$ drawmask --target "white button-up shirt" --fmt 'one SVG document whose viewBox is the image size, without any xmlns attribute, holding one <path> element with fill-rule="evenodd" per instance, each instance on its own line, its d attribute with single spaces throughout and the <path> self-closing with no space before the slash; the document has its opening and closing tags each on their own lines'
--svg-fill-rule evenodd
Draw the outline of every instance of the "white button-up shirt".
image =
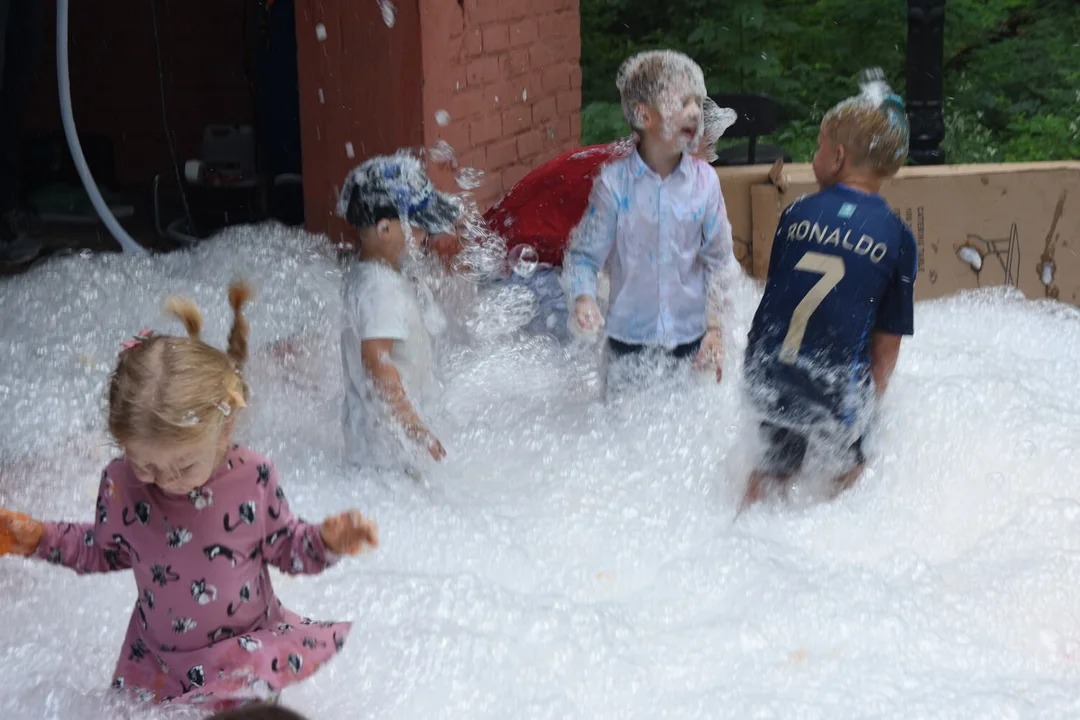
<svg viewBox="0 0 1080 720">
<path fill-rule="evenodd" d="M 668 349 L 699 339 L 705 332 L 709 315 L 716 319 L 727 284 L 728 274 L 736 269 L 731 228 L 716 172 L 708 164 L 686 153 L 672 174 L 665 179 L 649 168 L 637 151 L 604 166 L 594 183 L 587 212 L 572 234 L 564 269 L 572 299 L 584 295 L 595 297 L 598 271 L 608 262 L 611 282 L 606 332 L 608 337 L 628 344 L 659 345 Z"/>
</svg>

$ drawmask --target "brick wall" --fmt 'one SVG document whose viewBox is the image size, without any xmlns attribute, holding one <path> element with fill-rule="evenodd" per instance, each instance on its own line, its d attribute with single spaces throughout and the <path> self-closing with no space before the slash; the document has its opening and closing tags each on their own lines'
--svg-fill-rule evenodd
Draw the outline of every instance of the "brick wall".
<svg viewBox="0 0 1080 720">
<path fill-rule="evenodd" d="M 423 77 L 424 141 L 428 148 L 445 139 L 455 150 L 459 165 L 485 171 L 482 185 L 474 191 L 481 208 L 487 208 L 534 167 L 578 145 L 580 134 L 581 83 L 579 0 L 420 0 Z M 432 175 L 441 187 L 456 190 L 450 170 L 433 170 Z M 435 117 L 440 110 L 449 114 L 450 122 L 441 126 Z"/>
<path fill-rule="evenodd" d="M 352 232 L 336 213 L 340 189 L 348 171 L 371 156 L 392 153 L 399 148 L 419 146 L 423 141 L 422 126 L 420 13 L 417 2 L 399 2 L 393 27 L 386 27 L 379 5 L 373 0 L 323 0 L 296 3 L 296 32 L 298 52 L 306 228 L 313 232 L 326 233 L 335 243 L 346 240 Z"/>
</svg>

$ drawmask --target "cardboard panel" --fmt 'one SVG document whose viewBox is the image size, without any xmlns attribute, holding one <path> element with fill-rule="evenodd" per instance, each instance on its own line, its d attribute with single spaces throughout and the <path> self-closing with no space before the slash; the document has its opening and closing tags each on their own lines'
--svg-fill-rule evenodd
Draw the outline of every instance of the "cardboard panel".
<svg viewBox="0 0 1080 720">
<path fill-rule="evenodd" d="M 753 273 L 753 234 L 751 192 L 753 187 L 768 182 L 771 165 L 755 165 L 735 167 L 720 167 L 716 169 L 720 182 L 729 220 L 732 226 L 735 256 L 747 273 Z M 799 172 L 809 169 L 809 165 L 795 164 L 785 167 L 785 171 Z"/>
<path fill-rule="evenodd" d="M 1030 298 L 1050 297 L 1080 306 L 1080 163 L 1033 163 L 1007 165 L 979 165 L 906 168 L 882 186 L 882 196 L 911 226 L 919 247 L 919 271 L 916 287 L 916 300 L 936 299 L 960 290 L 1011 284 Z M 818 191 L 812 175 L 803 168 L 791 168 L 787 174 L 788 186 L 782 190 L 770 184 L 759 184 L 751 190 L 753 238 L 753 275 L 763 279 L 767 273 L 769 255 L 780 212 L 801 195 Z"/>
</svg>

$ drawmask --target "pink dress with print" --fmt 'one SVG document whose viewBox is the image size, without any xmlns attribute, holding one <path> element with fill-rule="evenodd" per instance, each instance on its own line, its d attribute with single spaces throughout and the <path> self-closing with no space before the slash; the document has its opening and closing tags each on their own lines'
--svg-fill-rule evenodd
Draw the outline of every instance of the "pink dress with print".
<svg viewBox="0 0 1080 720">
<path fill-rule="evenodd" d="M 352 623 L 313 622 L 284 608 L 272 588 L 268 564 L 290 574 L 317 574 L 337 561 L 324 546 L 318 528 L 293 517 L 271 461 L 235 445 L 208 483 L 186 496 L 169 496 L 155 486 L 138 481 L 125 459 L 114 460 L 102 475 L 95 523 L 47 523 L 36 555 L 82 574 L 133 569 L 139 593 L 114 676 L 114 687 L 132 692 L 138 699 L 163 703 L 218 703 L 275 695 L 284 687 L 308 677 L 341 649 Z"/>
</svg>

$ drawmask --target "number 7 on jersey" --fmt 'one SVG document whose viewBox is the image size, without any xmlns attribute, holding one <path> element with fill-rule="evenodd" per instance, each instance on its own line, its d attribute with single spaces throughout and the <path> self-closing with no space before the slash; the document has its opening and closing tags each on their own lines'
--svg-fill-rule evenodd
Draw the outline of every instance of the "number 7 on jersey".
<svg viewBox="0 0 1080 720">
<path fill-rule="evenodd" d="M 845 270 L 844 258 L 810 251 L 804 254 L 796 265 L 795 269 L 822 275 L 794 309 L 787 333 L 779 357 L 780 362 L 787 364 L 794 364 L 802 344 L 808 321 L 826 296 L 844 278 Z"/>
</svg>

